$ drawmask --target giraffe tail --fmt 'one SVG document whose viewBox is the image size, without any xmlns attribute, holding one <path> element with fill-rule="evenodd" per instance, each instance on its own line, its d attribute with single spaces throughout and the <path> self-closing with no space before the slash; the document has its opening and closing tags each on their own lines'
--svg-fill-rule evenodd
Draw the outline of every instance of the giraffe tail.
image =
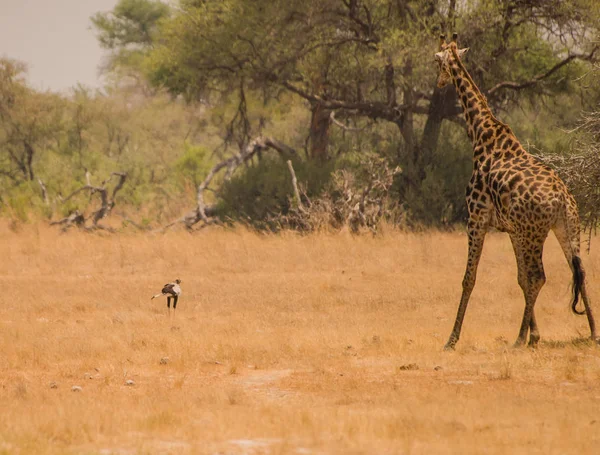
<svg viewBox="0 0 600 455">
<path fill-rule="evenodd" d="M 577 256 L 572 256 L 573 274 L 573 285 L 572 289 L 573 295 L 573 300 L 571 306 L 572 312 L 578 315 L 584 315 L 586 310 L 578 311 L 577 306 L 581 292 L 584 283 L 585 275 L 581 263 L 581 259 Z"/>
</svg>

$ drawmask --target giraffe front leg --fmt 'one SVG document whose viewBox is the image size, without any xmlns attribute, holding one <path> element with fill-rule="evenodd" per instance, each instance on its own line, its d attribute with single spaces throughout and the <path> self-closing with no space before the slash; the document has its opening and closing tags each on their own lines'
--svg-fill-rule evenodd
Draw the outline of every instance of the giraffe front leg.
<svg viewBox="0 0 600 455">
<path fill-rule="evenodd" d="M 529 341 L 528 345 L 533 348 L 537 347 L 540 337 L 539 331 L 537 326 L 537 322 L 536 322 L 534 310 L 532 309 L 529 328 Z"/>
<path fill-rule="evenodd" d="M 463 289 L 461 298 L 454 326 L 450 336 L 444 348 L 446 350 L 454 350 L 456 344 L 459 340 L 463 321 L 466 311 L 471 293 L 474 287 L 476 279 L 477 269 L 483 248 L 484 241 L 487 229 L 485 225 L 479 224 L 473 221 L 469 221 L 469 245 L 468 260 L 462 285 Z"/>
</svg>

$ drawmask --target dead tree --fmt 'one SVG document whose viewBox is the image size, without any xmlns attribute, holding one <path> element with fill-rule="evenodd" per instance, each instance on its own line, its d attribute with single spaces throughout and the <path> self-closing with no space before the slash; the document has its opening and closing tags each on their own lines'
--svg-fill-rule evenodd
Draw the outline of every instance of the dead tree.
<svg viewBox="0 0 600 455">
<path fill-rule="evenodd" d="M 122 189 L 127 177 L 127 173 L 119 172 L 113 172 L 107 179 L 102 182 L 100 186 L 95 186 L 91 184 L 91 176 L 89 172 L 86 172 L 86 184 L 74 191 L 61 202 L 64 204 L 79 193 L 88 191 L 90 199 L 95 195 L 98 195 L 100 200 L 100 207 L 96 210 L 86 217 L 77 210 L 61 220 L 56 221 L 49 223 L 52 225 L 62 225 L 65 231 L 73 225 L 88 230 L 104 229 L 103 230 L 113 231 L 113 229 L 98 223 L 103 219 L 109 216 L 115 205 L 115 199 L 118 192 Z M 118 179 L 111 193 L 107 186 L 114 176 Z M 91 225 L 86 224 L 91 220 Z"/>
<path fill-rule="evenodd" d="M 292 180 L 292 184 L 294 192 L 295 200 L 295 205 L 300 212 L 306 212 L 306 209 L 305 209 L 301 199 L 300 192 L 298 188 L 298 184 L 296 175 L 291 160 L 287 160 L 287 164 Z"/>
<path fill-rule="evenodd" d="M 600 219 L 600 110 L 582 113 L 579 124 L 569 133 L 577 133 L 577 139 L 571 152 L 566 154 L 544 154 L 540 157 L 551 166 L 555 167 L 577 201 L 583 229 L 588 233 L 588 252 L 590 247 L 592 234 L 596 232 Z"/>
<path fill-rule="evenodd" d="M 589 251 L 592 234 L 596 233 L 597 227 L 600 222 L 600 147 L 594 144 L 578 144 L 575 151 L 569 155 L 544 155 L 543 160 L 556 168 L 560 176 L 565 182 L 578 203 L 579 211 L 584 232 L 588 232 L 588 253 Z"/>
<path fill-rule="evenodd" d="M 163 228 L 167 229 L 176 224 L 183 223 L 187 229 L 190 229 L 196 224 L 202 221 L 206 226 L 217 222 L 215 217 L 217 208 L 213 205 L 207 205 L 204 197 L 205 191 L 211 190 L 210 185 L 217 174 L 224 170 L 224 179 L 228 181 L 239 166 L 249 161 L 255 156 L 269 149 L 275 150 L 283 158 L 288 158 L 296 155 L 296 151 L 292 148 L 270 137 L 259 136 L 240 149 L 240 152 L 231 157 L 220 162 L 213 167 L 205 178 L 197 187 L 196 203 L 196 207 L 181 218 L 174 221 Z"/>
<path fill-rule="evenodd" d="M 48 206 L 50 205 L 48 195 L 47 188 L 45 184 L 42 179 L 38 177 L 38 183 L 40 187 L 42 197 L 46 206 Z"/>
<path fill-rule="evenodd" d="M 76 210 L 72 212 L 72 213 L 60 220 L 54 221 L 49 224 L 52 225 L 58 225 L 62 226 L 62 230 L 65 231 L 69 229 L 70 227 L 74 226 L 82 228 L 86 227 L 85 226 L 85 217 L 78 211 L 80 210 Z"/>
<path fill-rule="evenodd" d="M 392 185 L 394 177 L 402 171 L 399 167 L 390 168 L 382 158 L 368 158 L 363 160 L 360 167 L 357 171 L 341 170 L 334 173 L 329 187 L 324 190 L 319 197 L 311 201 L 307 196 L 305 192 L 299 189 L 291 163 L 288 161 L 295 197 L 298 203 L 293 205 L 287 214 L 282 214 L 271 220 L 282 228 L 290 228 L 308 232 L 326 228 L 339 229 L 346 226 L 354 233 L 359 233 L 363 228 L 375 233 L 379 222 L 383 219 L 391 219 L 399 213 L 389 202 L 389 191 Z"/>
</svg>

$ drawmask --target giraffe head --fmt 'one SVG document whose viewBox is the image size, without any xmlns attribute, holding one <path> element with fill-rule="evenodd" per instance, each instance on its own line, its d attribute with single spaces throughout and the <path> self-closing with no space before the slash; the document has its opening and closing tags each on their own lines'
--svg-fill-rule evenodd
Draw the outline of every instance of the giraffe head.
<svg viewBox="0 0 600 455">
<path fill-rule="evenodd" d="M 435 59 L 439 66 L 439 74 L 437 84 L 439 88 L 446 86 L 452 79 L 450 68 L 450 61 L 452 58 L 452 49 L 454 49 L 460 59 L 470 49 L 468 48 L 458 49 L 457 44 L 457 34 L 454 33 L 451 42 L 447 43 L 445 39 L 445 35 L 440 35 L 440 51 L 435 54 Z"/>
</svg>

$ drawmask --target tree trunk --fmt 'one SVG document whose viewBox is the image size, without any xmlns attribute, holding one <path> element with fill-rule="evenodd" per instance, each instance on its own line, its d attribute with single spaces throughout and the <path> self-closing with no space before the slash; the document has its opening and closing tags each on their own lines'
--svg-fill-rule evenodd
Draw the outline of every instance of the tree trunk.
<svg viewBox="0 0 600 455">
<path fill-rule="evenodd" d="M 309 154 L 311 159 L 325 162 L 329 157 L 328 153 L 329 137 L 329 131 L 331 123 L 331 110 L 324 107 L 320 104 L 314 102 L 311 106 L 310 142 L 310 150 Z"/>
<path fill-rule="evenodd" d="M 416 190 L 420 181 L 418 161 L 419 163 L 419 153 L 417 141 L 415 140 L 413 112 L 411 108 L 407 108 L 404 112 L 398 124 L 403 138 L 406 155 L 406 168 L 405 176 L 407 180 L 407 194 L 413 194 Z M 403 89 L 403 103 L 410 106 L 413 104 L 413 97 L 412 86 L 410 82 L 413 68 L 409 57 L 403 70 L 405 82 Z"/>
<path fill-rule="evenodd" d="M 34 179 L 34 174 L 32 165 L 34 153 L 34 151 L 30 143 L 26 141 L 24 143 L 26 163 L 27 169 L 27 178 L 31 181 L 35 180 Z"/>
<path fill-rule="evenodd" d="M 422 154 L 420 166 L 423 169 L 432 163 L 439 138 L 443 119 L 452 116 L 456 115 L 456 94 L 453 87 L 446 87 L 441 89 L 436 87 L 433 92 L 430 104 L 427 119 L 424 128 L 422 140 Z"/>
</svg>

